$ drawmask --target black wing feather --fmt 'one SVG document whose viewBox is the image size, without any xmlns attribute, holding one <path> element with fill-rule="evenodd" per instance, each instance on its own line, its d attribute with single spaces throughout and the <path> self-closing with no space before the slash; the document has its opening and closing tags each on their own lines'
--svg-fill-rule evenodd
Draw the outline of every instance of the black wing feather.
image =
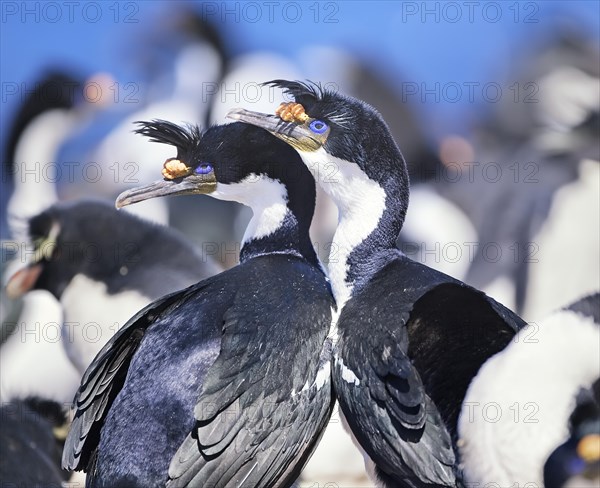
<svg viewBox="0 0 600 488">
<path fill-rule="evenodd" d="M 146 330 L 161 314 L 170 312 L 186 297 L 203 287 L 209 279 L 201 283 L 165 296 L 144 308 L 128 321 L 105 345 L 85 372 L 73 403 L 74 418 L 64 446 L 62 464 L 64 469 L 88 471 L 93 463 L 104 419 L 112 403 L 124 384 L 130 363 L 144 336 Z"/>
<path fill-rule="evenodd" d="M 452 441 L 456 439 L 456 423 L 462 401 L 469 383 L 485 360 L 506 346 L 517 331 L 526 325 L 520 318 L 484 294 L 452 278 L 400 255 L 375 275 L 369 285 L 347 303 L 338 321 L 340 337 L 334 357 L 334 384 L 342 410 L 357 439 L 385 476 L 395 481 L 408 480 L 415 486 L 439 485 L 456 486 L 456 459 Z"/>
<path fill-rule="evenodd" d="M 231 309 L 226 313 L 220 354 L 208 374 L 195 410 L 197 425 L 194 431 L 184 442 L 171 462 L 168 487 L 256 487 L 289 486 L 297 476 L 312 452 L 329 418 L 333 404 L 329 372 L 319 389 L 315 383 L 315 375 L 320 366 L 329 367 L 330 347 L 324 347 L 331 319 L 332 300 L 322 275 L 311 268 L 298 273 L 293 269 L 286 273 L 283 266 L 277 266 L 268 280 L 270 290 L 268 302 L 240 289 Z"/>
<path fill-rule="evenodd" d="M 359 353 L 356 349 L 361 341 L 347 341 L 343 334 L 337 346 L 333 373 L 334 385 L 343 413 L 357 439 L 372 459 L 389 475 L 397 479 L 414 478 L 424 483 L 452 486 L 454 479 L 453 468 L 455 460 L 450 437 L 433 402 L 426 393 L 419 374 L 402 348 L 406 341 L 398 338 L 396 334 L 391 334 L 380 348 L 373 338 Z M 407 334 L 404 323 L 392 332 Z M 348 381 L 348 370 L 354 374 L 357 379 Z M 364 330 L 371 330 L 368 324 Z"/>
</svg>

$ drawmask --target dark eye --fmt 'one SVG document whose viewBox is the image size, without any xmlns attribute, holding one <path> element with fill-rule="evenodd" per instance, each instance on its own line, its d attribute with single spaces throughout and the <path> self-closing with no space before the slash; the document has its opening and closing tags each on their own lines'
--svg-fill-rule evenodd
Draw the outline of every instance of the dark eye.
<svg viewBox="0 0 600 488">
<path fill-rule="evenodd" d="M 198 166 L 195 170 L 196 175 L 197 174 L 207 174 L 213 171 L 213 166 L 207 163 L 202 163 L 202 164 Z"/>
<path fill-rule="evenodd" d="M 314 133 L 318 134 L 322 134 L 327 131 L 328 127 L 328 126 L 325 122 L 318 120 L 314 120 L 310 123 L 309 127 Z"/>
</svg>

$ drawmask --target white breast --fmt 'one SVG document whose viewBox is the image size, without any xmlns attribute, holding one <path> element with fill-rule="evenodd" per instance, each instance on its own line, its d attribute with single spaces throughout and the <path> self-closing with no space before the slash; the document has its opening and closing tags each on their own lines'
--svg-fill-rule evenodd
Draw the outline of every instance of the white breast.
<svg viewBox="0 0 600 488">
<path fill-rule="evenodd" d="M 17 322 L 15 331 L 2 346 L 0 357 L 0 398 L 3 403 L 15 398 L 21 398 L 32 395 L 54 400 L 65 405 L 70 404 L 80 382 L 80 375 L 71 363 L 64 350 L 61 335 L 63 316 L 60 305 L 50 293 L 44 290 L 34 290 L 23 296 L 23 310 Z"/>
<path fill-rule="evenodd" d="M 62 293 L 61 302 L 64 312 L 63 343 L 69 357 L 82 374 L 104 345 L 131 317 L 150 302 L 149 298 L 134 290 L 125 291 L 112 295 L 108 293 L 105 283 L 95 281 L 85 275 L 77 274 Z"/>
<path fill-rule="evenodd" d="M 598 377 L 600 369 L 600 328 L 590 319 L 586 319 L 572 312 L 559 312 L 539 324 L 531 324 L 520 332 L 506 349 L 487 361 L 469 387 L 459 421 L 460 453 L 467 481 L 484 484 L 493 482 L 501 486 L 525 486 L 528 482 L 543 487 L 543 464 L 549 455 L 568 435 L 568 419 L 574 407 L 576 395 L 581 387 L 589 387 Z"/>
<path fill-rule="evenodd" d="M 591 160 L 583 160 L 579 167 L 579 178 L 556 192 L 547 218 L 543 226 L 533 240 L 535 247 L 529 257 L 534 262 L 529 266 L 530 274 L 528 281 L 524 315 L 528 320 L 541 318 L 557 307 L 565 306 L 582 296 L 600 289 L 600 254 L 598 250 L 600 246 L 600 162 Z"/>
</svg>

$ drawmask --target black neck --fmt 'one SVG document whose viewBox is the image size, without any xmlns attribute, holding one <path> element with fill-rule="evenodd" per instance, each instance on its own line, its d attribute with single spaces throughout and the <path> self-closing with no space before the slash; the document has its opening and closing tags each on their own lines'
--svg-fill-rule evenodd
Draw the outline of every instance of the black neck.
<svg viewBox="0 0 600 488">
<path fill-rule="evenodd" d="M 240 262 L 244 262 L 255 257 L 268 254 L 290 254 L 295 255 L 304 259 L 313 265 L 318 266 L 318 260 L 315 251 L 309 238 L 308 231 L 301 228 L 295 215 L 290 212 L 288 212 L 279 228 L 273 234 L 259 238 L 252 238 L 243 244 L 240 253 Z"/>
</svg>

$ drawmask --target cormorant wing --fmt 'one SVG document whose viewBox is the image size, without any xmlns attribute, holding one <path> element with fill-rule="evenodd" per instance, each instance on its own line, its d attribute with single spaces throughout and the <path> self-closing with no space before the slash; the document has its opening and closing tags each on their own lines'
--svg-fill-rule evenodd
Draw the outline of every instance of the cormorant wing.
<svg viewBox="0 0 600 488">
<path fill-rule="evenodd" d="M 317 281 L 309 275 L 289 272 L 282 265 L 269 276 L 269 291 L 266 297 L 242 286 L 224 319 L 221 353 L 209 371 L 195 410 L 197 422 L 195 429 L 186 439 L 172 460 L 169 470 L 169 487 L 255 487 L 290 486 L 310 457 L 330 416 L 333 405 L 330 377 L 330 344 L 327 338 L 333 302 L 322 276 Z"/>
<path fill-rule="evenodd" d="M 453 486 L 455 457 L 452 448 L 450 435 L 435 405 L 426 393 L 419 374 L 406 353 L 408 339 L 405 325 L 408 320 L 408 313 L 401 317 L 397 328 L 389 328 L 389 334 L 384 338 L 366 333 L 358 340 L 346 341 L 343 336 L 336 347 L 333 374 L 334 385 L 344 415 L 356 438 L 370 456 L 389 474 L 397 478 L 414 479 L 415 475 L 421 483 L 434 483 Z M 369 323 L 363 325 L 368 332 Z"/>
<path fill-rule="evenodd" d="M 72 424 L 64 446 L 62 464 L 64 469 L 88 471 L 92 469 L 104 419 L 112 403 L 124 384 L 130 363 L 148 327 L 154 323 L 158 317 L 173 310 L 188 296 L 205 287 L 209 279 L 187 288 L 167 295 L 148 305 L 131 318 L 103 347 L 86 371 L 74 399 L 72 408 L 75 412 Z"/>
<path fill-rule="evenodd" d="M 380 270 L 363 290 L 359 291 L 345 306 L 338 321 L 340 339 L 334 352 L 333 380 L 342 410 L 355 436 L 369 455 L 388 474 L 397 479 L 409 480 L 415 487 L 430 484 L 455 486 L 454 468 L 456 460 L 451 441 L 455 439 L 457 418 L 467 387 L 485 360 L 505 347 L 525 323 L 517 316 L 481 292 L 437 271 L 400 255 Z"/>
</svg>

